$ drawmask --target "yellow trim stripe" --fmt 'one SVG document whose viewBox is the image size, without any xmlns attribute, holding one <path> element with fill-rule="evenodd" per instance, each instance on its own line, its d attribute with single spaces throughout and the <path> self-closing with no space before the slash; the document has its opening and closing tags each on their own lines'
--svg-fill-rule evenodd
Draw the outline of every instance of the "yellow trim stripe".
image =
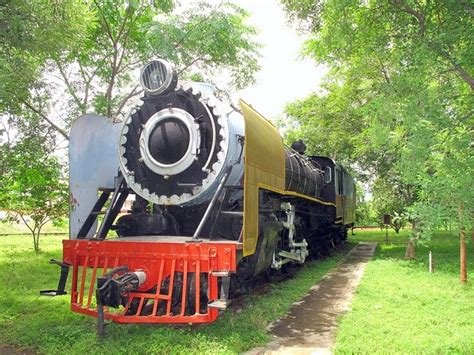
<svg viewBox="0 0 474 355">
<path fill-rule="evenodd" d="M 324 201 L 314 197 L 309 196 L 296 192 L 278 189 L 279 188 L 272 187 L 265 184 L 259 183 L 257 187 L 261 188 L 278 193 L 282 195 L 288 196 L 292 196 L 301 198 L 315 202 L 324 205 L 336 207 L 336 204 Z"/>
</svg>

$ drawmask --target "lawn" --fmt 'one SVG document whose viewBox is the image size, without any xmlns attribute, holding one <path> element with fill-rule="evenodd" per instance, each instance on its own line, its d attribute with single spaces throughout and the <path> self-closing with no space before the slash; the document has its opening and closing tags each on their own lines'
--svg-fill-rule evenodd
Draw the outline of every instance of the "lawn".
<svg viewBox="0 0 474 355">
<path fill-rule="evenodd" d="M 95 332 L 96 319 L 74 313 L 69 310 L 69 295 L 54 298 L 40 297 L 39 290 L 56 287 L 60 268 L 48 264 L 48 260 L 52 258 L 61 259 L 61 236 L 50 235 L 42 237 L 40 246 L 42 250 L 38 255 L 33 251 L 31 237 L 27 236 L 0 236 L 0 292 L 2 299 L 0 306 L 0 347 L 7 345 L 20 349 L 26 349 L 48 354 L 71 353 L 177 353 L 239 353 L 265 343 L 269 338 L 266 328 L 269 323 L 283 315 L 292 303 L 302 298 L 309 289 L 342 259 L 343 253 L 339 252 L 323 261 L 317 261 L 306 265 L 290 280 L 272 286 L 267 294 L 247 297 L 242 310 L 229 309 L 215 324 L 200 326 L 127 325 L 111 324 L 107 326 L 107 336 L 101 340 L 97 339 Z"/>
<path fill-rule="evenodd" d="M 364 276 L 358 288 L 352 304 L 352 310 L 340 319 L 340 327 L 337 335 L 335 353 L 472 353 L 474 349 L 474 290 L 471 282 L 463 286 L 459 281 L 459 246 L 458 237 L 447 233 L 438 233 L 430 240 L 419 246 L 417 252 L 418 260 L 408 261 L 403 259 L 405 246 L 402 242 L 406 240 L 408 231 L 396 236 L 391 233 L 390 238 L 393 244 L 384 244 L 384 232 L 376 231 L 369 232 L 355 231 L 356 235 L 349 238 L 353 241 L 381 241 L 374 258 L 368 265 Z M 428 254 L 431 249 L 436 265 L 434 274 L 428 273 Z M 469 270 L 474 270 L 473 256 L 474 246 L 471 241 L 468 245 Z"/>
<path fill-rule="evenodd" d="M 60 269 L 47 263 L 50 258 L 61 258 L 61 236 L 50 235 L 42 237 L 40 254 L 33 253 L 31 238 L 27 236 L 0 236 L 0 290 L 2 297 L 0 304 L 0 347 L 5 345 L 46 353 L 107 353 L 111 351 L 119 353 L 239 353 L 263 344 L 269 339 L 266 328 L 269 323 L 284 314 L 291 304 L 302 297 L 310 287 L 341 260 L 343 253 L 338 253 L 323 261 L 317 261 L 305 266 L 290 280 L 270 287 L 270 291 L 263 295 L 247 297 L 242 310 L 228 310 L 215 324 L 200 326 L 162 326 L 109 324 L 105 338 L 99 341 L 95 334 L 95 319 L 73 313 L 69 309 L 69 296 L 46 298 L 38 296 L 38 290 L 56 287 Z M 357 231 L 350 238 L 351 244 L 361 241 L 376 241 L 380 243 L 374 258 L 369 264 L 354 299 L 351 311 L 340 319 L 340 328 L 337 335 L 335 351 L 339 353 L 470 353 L 474 347 L 474 310 L 473 306 L 474 292 L 471 282 L 464 286 L 459 283 L 458 238 L 445 233 L 438 234 L 418 248 L 418 260 L 409 262 L 403 259 L 408 232 L 404 230 L 399 236 L 390 231 L 389 244 L 385 244 L 385 233 L 379 230 Z M 427 262 L 429 249 L 433 252 L 436 265 L 435 274 L 429 274 Z M 474 252 L 473 243 L 468 243 L 469 256 Z M 469 269 L 474 269 L 472 261 Z"/>
</svg>

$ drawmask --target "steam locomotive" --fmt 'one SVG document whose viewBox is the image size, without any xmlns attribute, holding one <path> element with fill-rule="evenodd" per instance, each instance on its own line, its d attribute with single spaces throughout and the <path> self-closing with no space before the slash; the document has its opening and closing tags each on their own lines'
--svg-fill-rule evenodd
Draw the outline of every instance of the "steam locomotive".
<svg viewBox="0 0 474 355">
<path fill-rule="evenodd" d="M 304 155 L 304 144 L 300 141 L 291 148 L 285 146 L 276 128 L 248 104 L 241 100 L 239 112 L 217 100 L 211 86 L 201 83 L 179 82 L 175 71 L 169 62 L 160 59 L 151 61 L 141 70 L 140 81 L 145 93 L 142 105 L 133 108 L 122 123 L 115 123 L 108 118 L 96 115 L 85 115 L 76 120 L 72 126 L 69 151 L 70 165 L 70 239 L 63 241 L 63 261 L 54 261 L 62 269 L 58 290 L 42 291 L 46 295 L 64 294 L 68 272 L 72 270 L 71 306 L 73 311 L 98 317 L 100 326 L 105 319 L 121 323 L 205 323 L 215 321 L 220 311 L 228 307 L 235 289 L 269 270 L 279 271 L 288 264 L 302 264 L 311 256 L 323 254 L 346 238 L 348 228 L 354 223 L 355 197 L 354 180 L 343 167 L 327 157 Z"/>
</svg>

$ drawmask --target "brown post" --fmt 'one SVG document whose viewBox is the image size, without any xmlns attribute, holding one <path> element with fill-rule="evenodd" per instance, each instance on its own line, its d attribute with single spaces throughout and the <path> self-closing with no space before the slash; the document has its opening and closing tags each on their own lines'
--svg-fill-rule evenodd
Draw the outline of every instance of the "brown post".
<svg viewBox="0 0 474 355">
<path fill-rule="evenodd" d="M 464 229 L 461 229 L 460 234 L 460 278 L 461 282 L 466 283 L 467 281 L 467 264 L 466 259 L 467 261 L 466 244 L 466 239 L 465 241 L 466 235 Z"/>
<path fill-rule="evenodd" d="M 460 236 L 460 280 L 463 284 L 467 282 L 467 263 L 466 240 L 466 233 L 463 224 L 463 217 L 464 207 L 462 203 L 459 207 L 458 213 L 459 217 L 459 221 L 461 225 Z"/>
<path fill-rule="evenodd" d="M 384 223 L 386 230 L 386 244 L 388 244 L 388 227 L 391 223 L 391 216 L 388 214 L 384 214 L 383 217 Z"/>
</svg>

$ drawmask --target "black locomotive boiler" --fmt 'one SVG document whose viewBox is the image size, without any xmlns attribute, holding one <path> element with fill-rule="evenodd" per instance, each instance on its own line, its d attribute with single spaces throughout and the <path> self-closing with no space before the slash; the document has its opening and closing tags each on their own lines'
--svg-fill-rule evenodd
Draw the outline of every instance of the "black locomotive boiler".
<svg viewBox="0 0 474 355">
<path fill-rule="evenodd" d="M 122 123 L 116 123 L 105 117 L 94 115 L 83 115 L 73 124 L 70 145 L 70 184 L 71 194 L 70 239 L 63 241 L 62 277 L 59 289 L 48 294 L 63 293 L 68 270 L 72 269 L 71 307 L 73 311 L 123 323 L 204 323 L 214 321 L 231 300 L 232 288 L 271 269 L 278 270 L 288 263 L 302 264 L 311 256 L 325 253 L 346 238 L 348 228 L 354 223 L 355 195 L 354 181 L 344 168 L 328 157 L 306 156 L 299 146 L 292 148 L 285 147 L 277 129 L 249 105 L 241 100 L 239 113 L 216 99 L 210 86 L 202 83 L 181 83 L 169 62 L 160 59 L 149 62 L 142 70 L 141 83 L 145 92 L 142 105 L 132 109 Z"/>
</svg>

